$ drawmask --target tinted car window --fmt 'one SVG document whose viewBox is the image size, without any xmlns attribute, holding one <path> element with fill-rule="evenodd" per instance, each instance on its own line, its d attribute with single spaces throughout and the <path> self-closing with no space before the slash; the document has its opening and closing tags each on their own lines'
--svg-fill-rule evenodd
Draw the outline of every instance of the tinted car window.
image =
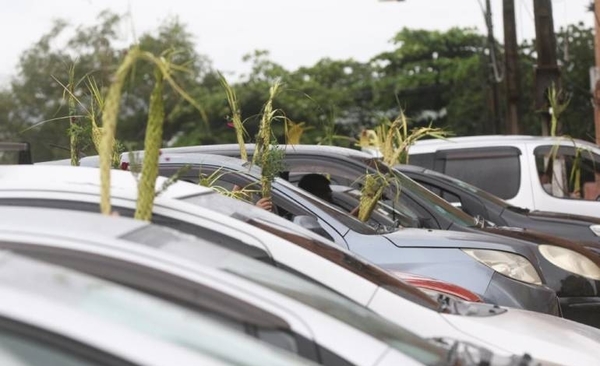
<svg viewBox="0 0 600 366">
<path fill-rule="evenodd" d="M 425 174 L 433 176 L 440 180 L 448 183 L 448 184 L 456 186 L 471 192 L 472 193 L 481 198 L 491 202 L 501 207 L 518 209 L 516 207 L 511 205 L 507 202 L 492 194 L 475 186 L 468 183 L 447 175 L 439 173 L 435 171 L 427 170 Z"/>
<path fill-rule="evenodd" d="M 449 203 L 405 175 L 394 169 L 391 169 L 377 160 L 370 160 L 366 163 L 377 167 L 380 172 L 391 172 L 397 179 L 400 182 L 401 190 L 408 190 L 422 201 L 427 203 L 428 208 L 434 209 L 436 213 L 445 217 L 452 222 L 464 226 L 471 226 L 475 225 L 474 219 L 460 210 L 454 207 Z"/>
<path fill-rule="evenodd" d="M 520 163 L 518 155 L 504 155 L 506 156 L 478 157 L 466 158 L 462 159 L 450 158 L 446 159 L 444 173 L 474 185 L 503 199 L 510 199 L 516 196 L 519 190 L 520 184 Z"/>
</svg>

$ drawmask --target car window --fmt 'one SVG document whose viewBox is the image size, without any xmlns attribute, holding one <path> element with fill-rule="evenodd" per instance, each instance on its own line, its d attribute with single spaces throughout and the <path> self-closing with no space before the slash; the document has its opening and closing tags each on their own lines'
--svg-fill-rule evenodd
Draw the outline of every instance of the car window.
<svg viewBox="0 0 600 366">
<path fill-rule="evenodd" d="M 401 190 L 408 190 L 413 195 L 417 197 L 423 202 L 427 204 L 428 208 L 435 210 L 437 214 L 442 216 L 449 220 L 449 221 L 462 226 L 471 226 L 475 225 L 475 219 L 466 214 L 435 194 L 397 170 L 391 169 L 377 160 L 375 159 L 371 159 L 366 163 L 376 166 L 379 171 L 384 172 L 391 172 L 396 177 L 400 184 Z"/>
<path fill-rule="evenodd" d="M 471 184 L 491 193 L 503 199 L 510 199 L 516 196 L 519 191 L 520 185 L 521 172 L 519 154 L 517 149 L 508 147 L 504 149 L 503 147 L 491 149 L 462 149 L 459 151 L 444 152 L 445 158 L 444 173 Z"/>
<path fill-rule="evenodd" d="M 381 199 L 377 204 L 372 214 L 367 223 L 373 227 L 380 226 L 394 228 L 399 226 L 406 227 L 419 227 L 419 223 L 418 216 L 404 204 L 395 200 L 385 199 Z M 358 189 L 350 189 L 334 191 L 334 199 L 337 204 L 343 205 L 347 211 L 359 205 L 361 193 Z"/>
<path fill-rule="evenodd" d="M 0 365 L 5 366 L 104 366 L 113 365 L 124 366 L 132 364 L 117 359 L 112 356 L 105 355 L 75 341 L 64 338 L 56 334 L 52 334 L 29 326 L 12 323 L 10 329 L 0 329 Z M 100 360 L 91 360 L 90 356 Z M 43 338 L 47 339 L 49 342 L 44 341 Z"/>
<path fill-rule="evenodd" d="M 435 185 L 424 182 L 417 179 L 413 179 L 418 183 L 430 191 L 439 196 L 445 200 L 450 203 L 455 207 L 460 208 L 462 207 L 462 203 L 461 199 L 457 195 L 439 187 Z"/>
<path fill-rule="evenodd" d="M 593 152 L 588 149 L 564 146 L 556 147 L 548 145 L 537 147 L 534 151 L 538 176 L 539 178 L 538 182 L 546 193 L 558 198 L 575 199 L 596 200 L 600 195 L 600 189 L 597 183 L 597 177 L 600 176 L 600 155 Z"/>
<path fill-rule="evenodd" d="M 474 194 L 479 197 L 485 200 L 493 202 L 496 206 L 508 208 L 509 207 L 514 207 L 507 202 L 492 194 L 473 185 L 463 181 L 447 175 L 434 171 L 430 170 L 426 170 L 425 174 L 433 176 L 440 180 L 452 185 L 459 187 Z"/>
<path fill-rule="evenodd" d="M 30 148 L 29 143 L 23 142 L 0 142 L 0 164 L 32 164 L 32 157 Z"/>
<path fill-rule="evenodd" d="M 297 187 L 285 180 L 280 178 L 276 178 L 273 193 L 273 202 L 276 206 L 278 215 L 287 219 L 291 219 L 295 216 L 302 215 L 316 216 L 312 213 L 309 213 L 307 209 L 303 208 L 280 190 L 278 185 L 306 200 L 337 220 L 347 227 L 356 232 L 367 235 L 373 235 L 378 233 L 375 230 L 347 213 L 339 209 L 311 194 Z M 256 178 L 247 174 L 243 176 L 234 172 L 225 174 L 219 179 L 243 186 L 254 185 L 258 184 Z M 206 169 L 210 167 L 202 167 Z"/>
</svg>

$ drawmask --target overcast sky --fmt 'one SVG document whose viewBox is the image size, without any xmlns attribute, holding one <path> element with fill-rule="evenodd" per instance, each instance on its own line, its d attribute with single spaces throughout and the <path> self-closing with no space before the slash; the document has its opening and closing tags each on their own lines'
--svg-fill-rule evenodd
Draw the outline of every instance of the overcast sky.
<svg viewBox="0 0 600 366">
<path fill-rule="evenodd" d="M 0 60 L 0 79 L 4 80 L 15 73 L 19 55 L 49 30 L 54 18 L 63 18 L 75 25 L 94 24 L 97 13 L 107 8 L 119 13 L 131 11 L 132 21 L 123 31 L 125 41 L 133 41 L 136 35 L 155 28 L 168 16 L 178 16 L 195 37 L 198 51 L 212 59 L 214 67 L 224 72 L 243 73 L 249 68 L 242 61 L 242 56 L 256 49 L 270 50 L 272 60 L 292 71 L 300 66 L 310 66 L 323 57 L 338 59 L 352 58 L 362 61 L 391 48 L 389 41 L 402 27 L 445 30 L 453 26 L 474 27 L 485 33 L 485 27 L 480 5 L 486 0 L 406 0 L 402 2 L 386 2 L 374 0 L 130 0 L 5 0 L 0 17 L 0 33 L 2 37 L 2 56 Z M 553 0 L 555 30 L 566 24 L 582 21 L 590 27 L 593 23 L 592 14 L 585 9 L 590 0 Z M 514 0 L 517 13 L 518 39 L 534 38 L 533 0 Z M 502 42 L 501 0 L 492 0 L 495 33 Z"/>
</svg>

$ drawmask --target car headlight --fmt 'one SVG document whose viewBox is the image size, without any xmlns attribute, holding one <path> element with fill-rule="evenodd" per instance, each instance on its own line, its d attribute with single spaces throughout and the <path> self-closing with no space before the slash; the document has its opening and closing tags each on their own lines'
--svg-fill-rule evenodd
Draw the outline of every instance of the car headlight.
<svg viewBox="0 0 600 366">
<path fill-rule="evenodd" d="M 584 277 L 596 280 L 600 280 L 600 268 L 591 260 L 585 256 L 575 251 L 566 248 L 550 245 L 539 245 L 538 248 L 540 252 L 548 261 L 566 271 L 574 273 Z"/>
<path fill-rule="evenodd" d="M 516 254 L 493 250 L 469 249 L 463 249 L 461 250 L 478 261 L 498 272 L 506 276 L 520 281 L 538 285 L 543 284 L 537 272 L 529 260 L 521 256 Z"/>
<path fill-rule="evenodd" d="M 592 225 L 589 227 L 593 233 L 597 236 L 600 236 L 600 225 Z"/>
</svg>

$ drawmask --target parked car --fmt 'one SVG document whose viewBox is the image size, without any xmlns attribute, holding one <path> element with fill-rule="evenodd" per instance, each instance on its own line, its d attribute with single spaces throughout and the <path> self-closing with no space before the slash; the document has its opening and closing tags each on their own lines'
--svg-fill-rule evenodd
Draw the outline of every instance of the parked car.
<svg viewBox="0 0 600 366">
<path fill-rule="evenodd" d="M 239 201 L 222 196 L 209 189 L 183 182 L 179 182 L 172 185 L 155 200 L 153 221 L 192 233 L 238 252 L 302 275 L 329 287 L 424 337 L 438 337 L 461 339 L 497 349 L 519 353 L 524 352 L 529 337 L 539 338 L 536 328 L 549 324 L 531 324 L 527 327 L 521 326 L 528 321 L 524 315 L 514 309 L 502 309 L 486 305 L 467 305 L 444 299 L 438 304 L 383 271 L 343 249 L 277 216 Z M 34 167 L 0 167 L 0 205 L 55 207 L 97 212 L 99 199 L 99 173 L 97 169 L 69 167 Z M 111 187 L 113 208 L 125 216 L 132 216 L 137 196 L 136 181 L 130 172 L 113 171 Z M 296 243 L 294 245 L 239 221 L 243 221 Z M 470 318 L 457 329 L 452 324 L 459 315 Z M 214 208 L 232 217 L 225 217 L 195 205 Z M 477 323 L 478 333 L 470 333 L 470 321 Z M 481 328 L 488 321 L 495 325 L 482 332 Z M 501 316 L 503 321 L 488 320 L 492 316 Z M 159 178 L 156 185 L 161 187 L 165 178 Z M 83 271 L 94 266 L 83 264 Z M 513 315 L 518 319 L 517 323 L 510 322 Z M 68 258 L 68 255 L 56 255 L 57 258 Z M 75 263 L 83 263 L 80 257 Z"/>
<path fill-rule="evenodd" d="M 218 344 L 212 344 L 208 329 L 217 329 L 214 325 L 210 328 L 195 328 L 205 333 L 205 339 L 191 339 L 197 344 L 210 344 L 210 352 L 204 353 L 198 349 L 191 351 L 183 347 L 167 342 L 151 333 L 167 332 L 165 328 L 174 328 L 174 324 L 167 323 L 164 329 L 140 329 L 144 324 L 132 324 L 144 317 L 148 309 L 142 308 L 131 309 L 132 304 L 124 304 L 122 300 L 133 300 L 134 296 L 115 297 L 119 291 L 112 285 L 104 281 L 96 281 L 72 271 L 14 255 L 3 251 L 0 256 L 0 364 L 4 366 L 64 366 L 68 365 L 91 366 L 157 366 L 184 365 L 189 366 L 266 365 L 256 361 L 264 361 L 268 357 L 260 358 L 257 351 L 268 351 L 265 346 L 257 344 L 255 354 L 249 353 L 243 357 L 230 356 L 233 343 L 228 343 L 227 352 L 221 351 L 223 358 L 214 356 Z M 217 331 L 215 338 L 230 341 L 235 340 L 246 341 L 241 336 L 224 339 Z M 156 324 L 159 317 L 167 318 L 163 312 L 155 312 L 151 323 Z M 292 357 L 279 357 L 295 365 L 308 365 L 299 361 L 294 363 Z M 161 306 L 160 310 L 169 311 L 168 306 Z M 129 307 L 127 317 L 122 311 Z"/>
<path fill-rule="evenodd" d="M 566 310 L 563 314 L 571 319 L 600 327 L 600 258 L 587 248 L 565 240 L 560 240 L 531 230 L 523 231 L 507 230 L 500 228 L 482 228 L 473 217 L 469 216 L 398 171 L 391 169 L 368 154 L 356 150 L 325 146 L 296 145 L 285 147 L 285 155 L 286 173 L 291 181 L 297 181 L 303 174 L 315 172 L 325 174 L 336 184 L 350 185 L 356 187 L 360 185 L 361 178 L 367 172 L 375 173 L 380 172 L 393 174 L 399 182 L 400 190 L 394 184 L 386 190 L 383 203 L 395 208 L 398 214 L 393 219 L 407 227 L 414 227 L 421 223 L 428 227 L 485 234 L 489 241 L 502 242 L 508 245 L 522 245 L 531 248 L 530 261 L 538 267 L 548 285 L 559 294 L 562 304 Z M 184 156 L 191 156 L 200 151 L 233 156 L 239 154 L 238 145 L 228 144 L 163 149 L 163 165 L 171 164 L 176 152 L 180 155 L 179 162 L 185 162 Z M 442 278 L 445 280 L 473 290 L 463 283 L 459 283 L 456 279 Z M 249 154 L 253 153 L 254 145 L 247 144 Z M 595 242 L 587 245 L 600 249 L 600 245 Z M 384 228 L 390 224 L 376 225 Z M 406 272 L 416 272 L 413 268 Z M 545 250 L 543 255 L 539 248 Z M 165 161 L 170 157 L 171 162 Z"/>
<path fill-rule="evenodd" d="M 25 142 L 0 142 L 0 164 L 32 164 L 33 160 L 29 143 Z"/>
<path fill-rule="evenodd" d="M 555 296 L 549 289 L 542 285 L 542 279 L 531 261 L 525 258 L 535 258 L 534 248 L 528 243 L 517 242 L 515 246 L 511 247 L 513 241 L 502 238 L 490 238 L 486 235 L 428 230 L 387 228 L 383 231 L 377 231 L 337 208 L 281 179 L 273 181 L 273 201 L 279 215 L 289 218 L 300 216 L 312 216 L 318 220 L 321 228 L 338 244 L 388 270 L 407 272 L 438 279 L 464 287 L 480 296 L 487 302 L 554 314 L 559 311 Z M 181 179 L 198 180 L 199 172 L 209 175 L 218 172 L 217 185 L 230 189 L 234 186 L 258 188 L 261 172 L 257 166 L 252 167 L 240 160 L 216 155 L 187 154 L 179 156 L 163 153 L 161 157 L 160 170 L 164 175 L 171 175 L 185 165 L 191 166 Z M 508 272 L 504 275 L 468 254 L 468 249 L 502 252 L 500 260 L 511 262 L 506 268 L 518 268 L 517 272 Z"/>
<path fill-rule="evenodd" d="M 600 183 L 595 180 L 600 171 L 600 148 L 596 145 L 582 140 L 551 137 L 531 136 L 493 136 L 451 137 L 443 140 L 427 140 L 417 141 L 409 150 L 411 164 L 422 166 L 454 177 L 478 187 L 499 197 L 518 207 L 523 207 L 530 210 L 551 211 L 589 216 L 600 217 L 600 202 L 596 202 L 600 195 Z M 576 172 L 580 176 L 579 187 L 574 177 Z"/>
<path fill-rule="evenodd" d="M 0 208 L 1 215 L 13 217 L 12 224 L 0 224 L 2 248 L 49 261 L 118 282 L 157 296 L 165 297 L 190 309 L 205 314 L 239 332 L 253 335 L 263 341 L 300 354 L 304 357 L 325 365 L 442 365 L 446 357 L 454 353 L 387 321 L 373 312 L 320 285 L 213 244 L 208 241 L 142 221 L 73 211 L 18 207 L 14 208 Z M 145 329 L 171 342 L 196 350 L 207 336 L 196 334 L 193 313 L 183 312 L 172 314 L 161 312 L 162 306 L 151 306 L 139 299 L 137 307 L 130 298 L 115 290 L 104 294 L 102 287 L 96 297 L 114 306 L 115 310 L 89 305 L 90 311 L 98 311 L 108 319 L 114 319 Z M 79 223 L 71 231 L 59 227 L 64 220 Z M 21 287 L 32 280 L 16 279 L 14 286 Z M 464 355 L 456 354 L 464 363 L 473 365 Z M 70 279 L 62 277 L 68 285 L 74 282 Z M 275 328 L 269 326 L 279 319 Z M 60 277 L 46 281 L 61 281 Z"/>
<path fill-rule="evenodd" d="M 578 216 L 551 212 L 533 211 L 515 206 L 500 198 L 468 183 L 455 178 L 429 169 L 414 165 L 397 165 L 396 168 L 409 177 L 471 216 L 486 220 L 498 226 L 520 227 L 530 229 L 579 242 L 591 242 L 600 243 L 600 218 L 588 216 Z M 595 245 L 591 245 L 587 248 L 600 254 L 600 249 Z"/>
</svg>

